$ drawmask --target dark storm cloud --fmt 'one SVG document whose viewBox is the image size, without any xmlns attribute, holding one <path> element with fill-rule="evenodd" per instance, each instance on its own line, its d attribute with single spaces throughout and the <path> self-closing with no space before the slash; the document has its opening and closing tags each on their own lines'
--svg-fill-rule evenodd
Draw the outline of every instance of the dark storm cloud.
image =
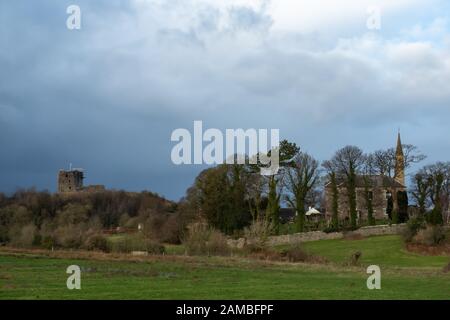
<svg viewBox="0 0 450 320">
<path fill-rule="evenodd" d="M 177 128 L 192 128 L 193 120 L 203 120 L 206 127 L 224 128 L 280 128 L 282 136 L 294 140 L 321 159 L 329 157 L 332 151 L 346 144 L 357 144 L 369 150 L 394 144 L 397 127 L 401 126 L 407 142 L 415 143 L 436 158 L 450 158 L 450 153 L 437 152 L 429 143 L 450 147 L 446 137 L 424 132 L 448 133 L 444 119 L 448 118 L 449 87 L 449 52 L 432 45 L 406 43 L 361 35 L 347 41 L 336 39 L 333 47 L 311 49 L 306 43 L 314 42 L 314 35 L 284 34 L 280 36 L 270 32 L 274 22 L 263 1 L 260 7 L 234 5 L 223 9 L 211 4 L 194 1 L 76 1 L 82 11 L 82 30 L 70 31 L 65 26 L 67 6 L 73 2 L 40 0 L 31 6 L 29 1 L 2 2 L 0 33 L 0 190 L 9 191 L 19 186 L 34 186 L 55 190 L 57 169 L 72 164 L 87 169 L 87 182 L 132 190 L 150 189 L 175 199 L 183 194 L 201 168 L 173 166 L 170 159 L 170 133 Z"/>
</svg>

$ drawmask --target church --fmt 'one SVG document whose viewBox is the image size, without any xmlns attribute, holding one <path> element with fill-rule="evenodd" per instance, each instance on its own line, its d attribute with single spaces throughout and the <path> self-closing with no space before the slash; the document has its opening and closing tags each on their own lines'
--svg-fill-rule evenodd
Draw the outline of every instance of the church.
<svg viewBox="0 0 450 320">
<path fill-rule="evenodd" d="M 389 219 L 394 210 L 399 210 L 399 202 L 398 200 L 399 194 L 406 194 L 404 154 L 401 141 L 400 132 L 397 139 L 395 169 L 395 173 L 394 177 L 382 175 L 358 175 L 356 178 L 356 204 L 358 221 L 362 222 L 368 220 L 368 198 L 371 203 L 373 210 L 373 217 L 377 220 Z M 347 191 L 346 182 L 343 178 L 337 178 L 338 198 L 338 217 L 340 221 L 346 221 L 350 219 L 350 214 Z M 333 192 L 331 184 L 327 183 L 325 186 L 325 207 L 327 220 L 331 219 L 333 202 Z"/>
</svg>

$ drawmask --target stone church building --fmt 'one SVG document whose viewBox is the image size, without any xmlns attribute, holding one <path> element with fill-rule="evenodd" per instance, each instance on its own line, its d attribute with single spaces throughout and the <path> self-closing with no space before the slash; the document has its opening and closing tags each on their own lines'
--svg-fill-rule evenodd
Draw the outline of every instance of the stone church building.
<svg viewBox="0 0 450 320">
<path fill-rule="evenodd" d="M 373 212 L 374 219 L 388 219 L 390 211 L 397 209 L 397 193 L 400 191 L 406 191 L 405 179 L 404 156 L 402 147 L 400 133 L 397 140 L 395 174 L 393 178 L 383 175 L 358 175 L 356 178 L 356 204 L 358 216 L 358 220 L 368 221 L 368 212 L 366 200 L 366 193 L 368 187 L 368 197 L 372 200 Z M 337 178 L 338 198 L 338 216 L 339 220 L 344 221 L 350 219 L 350 214 L 346 184 L 346 181 L 342 178 Z M 327 219 L 331 219 L 333 202 L 333 191 L 330 183 L 325 184 L 325 206 Z"/>
</svg>

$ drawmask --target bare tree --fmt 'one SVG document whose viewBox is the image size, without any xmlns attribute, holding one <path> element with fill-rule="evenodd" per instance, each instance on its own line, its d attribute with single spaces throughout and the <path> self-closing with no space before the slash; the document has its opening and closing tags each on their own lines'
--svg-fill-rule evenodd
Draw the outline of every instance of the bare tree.
<svg viewBox="0 0 450 320">
<path fill-rule="evenodd" d="M 348 198 L 350 218 L 352 228 L 356 228 L 356 220 L 357 216 L 356 205 L 356 179 L 357 175 L 360 171 L 366 159 L 361 149 L 355 146 L 347 146 L 339 150 L 338 150 L 331 160 L 332 166 L 336 169 L 336 174 L 341 175 L 345 178 Z"/>
<path fill-rule="evenodd" d="M 251 172 L 246 180 L 246 185 L 248 201 L 250 212 L 252 216 L 253 221 L 259 220 L 262 216 L 261 212 L 264 194 L 267 192 L 268 183 L 267 178 L 258 173 Z"/>
<path fill-rule="evenodd" d="M 395 174 L 396 156 L 396 148 L 390 148 L 385 150 L 378 150 L 371 154 L 372 161 L 375 172 L 377 174 L 388 176 L 392 178 Z M 412 164 L 418 163 L 426 159 L 426 155 L 422 154 L 419 150 L 418 147 L 410 144 L 404 144 L 402 145 L 404 157 L 404 166 L 405 170 L 409 168 Z"/>
<path fill-rule="evenodd" d="M 419 211 L 420 215 L 425 215 L 426 209 L 430 202 L 429 197 L 431 194 L 431 189 L 432 185 L 431 181 L 424 170 L 420 170 L 419 172 L 415 174 L 412 178 L 412 189 L 410 192 L 419 207 Z"/>
<path fill-rule="evenodd" d="M 371 154 L 373 167 L 377 174 L 393 177 L 394 173 L 395 165 L 395 153 L 394 149 L 390 149 L 386 150 L 378 150 Z"/>
<path fill-rule="evenodd" d="M 449 215 L 448 215 L 450 196 L 450 162 L 438 162 L 431 165 L 427 165 L 418 172 L 427 180 L 429 191 L 429 199 L 434 206 L 434 210 L 433 211 L 436 215 L 436 221 L 440 220 L 441 217 L 443 221 L 449 221 Z"/>
<path fill-rule="evenodd" d="M 413 164 L 418 163 L 426 159 L 427 157 L 426 155 L 421 153 L 418 148 L 419 147 L 409 144 L 404 144 L 402 145 L 404 156 L 404 165 L 405 169 L 407 169 Z"/>
<path fill-rule="evenodd" d="M 311 196 L 319 180 L 319 162 L 311 156 L 309 154 L 301 152 L 294 158 L 294 162 L 287 172 L 287 188 L 291 195 L 286 196 L 286 199 L 291 206 L 297 210 L 297 219 L 296 223 L 298 232 L 303 232 L 305 219 L 305 204 L 309 196 Z"/>
</svg>

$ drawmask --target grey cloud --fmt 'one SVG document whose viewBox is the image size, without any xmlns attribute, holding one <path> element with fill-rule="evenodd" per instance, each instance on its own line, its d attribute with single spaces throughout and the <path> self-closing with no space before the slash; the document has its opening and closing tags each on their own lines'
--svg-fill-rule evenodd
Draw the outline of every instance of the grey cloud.
<svg viewBox="0 0 450 320">
<path fill-rule="evenodd" d="M 253 9 L 248 7 L 233 7 L 229 9 L 229 13 L 232 27 L 234 29 L 253 30 L 257 30 L 266 31 L 273 25 L 273 21 L 269 15 L 264 14 L 264 12 L 257 12 Z"/>
<path fill-rule="evenodd" d="M 450 116 L 448 108 L 449 96 L 445 89 L 433 90 L 434 84 L 449 77 L 447 72 L 437 67 L 442 59 L 432 51 L 422 59 L 426 63 L 436 59 L 438 64 L 424 65 L 423 77 L 433 86 L 408 87 L 406 80 L 422 74 L 414 74 L 414 69 L 383 57 L 364 58 L 357 47 L 344 51 L 327 46 L 311 45 L 314 39 L 293 34 L 280 37 L 271 33 L 271 19 L 262 6 L 259 10 L 243 7 L 233 7 L 225 11 L 206 5 L 197 8 L 190 2 L 166 2 L 162 5 L 148 8 L 136 7 L 134 2 L 116 1 L 79 1 L 84 18 L 81 31 L 71 32 L 65 29 L 65 6 L 70 3 L 39 0 L 38 10 L 24 1 L 2 3 L 2 17 L 9 28 L 0 27 L 0 139 L 2 154 L 0 158 L 0 190 L 12 190 L 17 186 L 35 186 L 55 190 L 55 171 L 71 162 L 88 170 L 88 183 L 104 183 L 109 187 L 137 190 L 148 188 L 175 199 L 181 196 L 201 168 L 174 166 L 170 160 L 170 134 L 175 128 L 185 127 L 191 129 L 193 120 L 203 120 L 206 127 L 227 128 L 280 128 L 283 137 L 293 139 L 320 159 L 328 157 L 332 151 L 345 144 L 359 144 L 369 150 L 384 147 L 391 139 L 399 125 L 404 129 L 406 142 L 427 144 L 420 132 L 438 127 L 442 132 L 448 132 L 440 121 Z M 430 141 L 450 147 L 445 138 L 430 136 Z M 450 157 L 445 151 L 435 157 Z"/>
</svg>

